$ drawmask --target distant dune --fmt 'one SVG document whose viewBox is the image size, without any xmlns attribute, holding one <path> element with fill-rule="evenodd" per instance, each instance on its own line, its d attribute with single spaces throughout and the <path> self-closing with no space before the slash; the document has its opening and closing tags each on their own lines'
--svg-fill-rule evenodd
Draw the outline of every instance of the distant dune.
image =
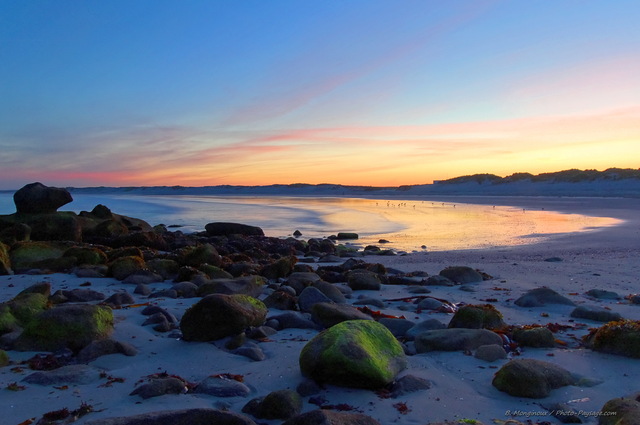
<svg viewBox="0 0 640 425">
<path fill-rule="evenodd" d="M 571 170 L 535 175 L 527 173 L 518 173 L 505 177 L 501 177 L 491 174 L 478 174 L 458 177 L 447 180 L 437 181 L 432 184 L 424 184 L 396 186 L 354 186 L 335 184 L 310 184 L 300 183 L 284 185 L 278 184 L 259 186 L 239 186 L 227 185 L 196 187 L 172 186 L 132 187 L 100 187 L 68 188 L 72 193 L 162 195 L 279 196 L 294 196 L 381 197 L 406 198 L 437 196 L 558 196 L 575 197 L 640 197 L 640 170 L 611 168 L 603 171 L 591 170 Z"/>
</svg>

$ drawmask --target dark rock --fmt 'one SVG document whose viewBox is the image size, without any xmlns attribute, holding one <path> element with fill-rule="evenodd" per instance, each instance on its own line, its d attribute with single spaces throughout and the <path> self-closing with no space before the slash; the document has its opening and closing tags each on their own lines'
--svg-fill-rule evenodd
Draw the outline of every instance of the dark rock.
<svg viewBox="0 0 640 425">
<path fill-rule="evenodd" d="M 173 285 L 171 289 L 176 291 L 178 297 L 185 298 L 193 298 L 198 296 L 198 286 L 191 282 L 180 282 Z"/>
<path fill-rule="evenodd" d="M 415 326 L 415 322 L 406 319 L 386 318 L 381 318 L 377 321 L 389 329 L 392 334 L 398 338 L 403 338 L 408 330 Z"/>
<path fill-rule="evenodd" d="M 432 275 L 434 276 L 429 276 L 425 281 L 425 285 L 432 286 L 454 286 L 457 284 L 445 276 L 439 275 Z"/>
<path fill-rule="evenodd" d="M 601 409 L 602 414 L 599 418 L 598 425 L 640 425 L 640 400 L 636 397 L 622 397 L 612 399 L 606 402 Z"/>
<path fill-rule="evenodd" d="M 563 260 L 562 258 L 558 257 L 550 257 L 543 260 L 546 262 L 562 262 Z"/>
<path fill-rule="evenodd" d="M 339 232 L 336 238 L 339 240 L 345 240 L 345 239 L 349 240 L 358 239 L 359 237 L 360 236 L 356 233 L 348 232 Z"/>
<path fill-rule="evenodd" d="M 88 363 L 104 355 L 115 354 L 122 354 L 126 356 L 135 356 L 139 351 L 129 343 L 116 341 L 112 339 L 105 339 L 91 342 L 90 344 L 85 347 L 78 353 L 77 358 L 78 362 L 83 363 Z"/>
<path fill-rule="evenodd" d="M 170 289 L 165 289 L 156 291 L 151 293 L 148 297 L 151 298 L 169 298 L 174 299 L 178 298 L 178 292 L 174 289 L 168 288 Z"/>
<path fill-rule="evenodd" d="M 586 292 L 586 295 L 597 299 L 601 299 L 616 300 L 621 299 L 620 295 L 615 292 L 611 291 L 597 289 L 593 289 Z"/>
<path fill-rule="evenodd" d="M 46 262 L 61 259 L 66 247 L 57 243 L 40 241 L 35 242 L 19 242 L 13 245 L 9 253 L 10 261 L 13 271 L 19 273 L 24 272 L 30 269 L 45 265 L 46 267 Z"/>
<path fill-rule="evenodd" d="M 572 301 L 549 288 L 541 287 L 529 291 L 515 301 L 513 302 L 520 307 L 540 307 L 549 304 L 554 304 L 575 305 Z"/>
<path fill-rule="evenodd" d="M 437 319 L 429 319 L 418 323 L 413 326 L 406 331 L 405 336 L 407 339 L 412 340 L 419 334 L 423 332 L 428 331 L 441 329 L 445 329 L 448 327 Z"/>
<path fill-rule="evenodd" d="M 259 326 L 263 324 L 267 313 L 267 308 L 261 301 L 246 295 L 235 295 L 213 294 L 205 297 L 186 311 L 180 323 L 180 327 L 183 334 L 183 339 L 187 341 L 210 341 L 237 334 L 251 326 Z"/>
<path fill-rule="evenodd" d="M 266 419 L 289 419 L 299 414 L 302 410 L 303 405 L 302 400 L 299 394 L 292 390 L 285 389 L 271 392 L 265 397 L 251 401 L 243 408 L 243 412 L 251 414 L 257 418 Z"/>
<path fill-rule="evenodd" d="M 321 278 L 318 274 L 311 272 L 294 272 L 288 276 L 286 283 L 295 289 L 297 294 L 300 294 L 304 289 L 306 287 L 310 286 L 315 283 L 321 280 Z"/>
<path fill-rule="evenodd" d="M 323 410 L 315 410 L 301 414 L 282 423 L 282 425 L 380 425 L 380 423 L 374 419 L 366 415 L 359 413 L 355 413 L 341 412 L 322 409 Z"/>
<path fill-rule="evenodd" d="M 140 272 L 147 268 L 144 259 L 138 256 L 124 256 L 116 259 L 109 265 L 109 274 L 118 280 L 122 280 L 135 273 Z M 135 284 L 139 283 L 150 283 L 148 282 L 136 282 L 132 281 L 130 282 Z"/>
<path fill-rule="evenodd" d="M 204 244 L 199 246 L 187 247 L 182 250 L 178 257 L 178 261 L 183 265 L 194 267 L 198 267 L 204 264 L 207 264 L 218 267 L 222 265 L 222 259 L 215 247 L 210 244 Z"/>
<path fill-rule="evenodd" d="M 209 236 L 218 236 L 238 234 L 248 236 L 264 236 L 263 230 L 259 227 L 236 223 L 222 222 L 215 222 L 209 223 L 204 227 Z"/>
<path fill-rule="evenodd" d="M 144 399 L 155 397 L 167 394 L 182 394 L 187 392 L 187 388 L 183 380 L 173 377 L 167 377 L 165 378 L 157 378 L 136 388 L 130 395 L 137 395 Z"/>
<path fill-rule="evenodd" d="M 9 253 L 9 247 L 0 241 L 0 275 L 12 274 L 11 263 Z"/>
<path fill-rule="evenodd" d="M 396 375 L 407 366 L 407 361 L 402 347 L 393 335 L 383 325 L 371 320 L 349 320 L 335 325 L 323 331 L 308 342 L 302 350 L 299 361 L 302 374 L 319 382 L 349 387 L 374 389 L 383 387 L 393 381 Z"/>
<path fill-rule="evenodd" d="M 105 295 L 103 293 L 89 289 L 79 288 L 71 290 L 63 290 L 57 291 L 68 300 L 66 302 L 84 302 L 99 301 L 105 299 Z"/>
<path fill-rule="evenodd" d="M 288 312 L 278 315 L 270 317 L 269 320 L 275 320 L 277 324 L 277 329 L 286 329 L 290 328 L 303 329 L 316 329 L 320 326 L 311 319 L 310 315 L 298 312 L 292 312 Z"/>
<path fill-rule="evenodd" d="M 150 295 L 152 293 L 152 289 L 148 285 L 143 283 L 139 283 L 134 290 L 134 294 L 136 294 L 146 296 Z"/>
<path fill-rule="evenodd" d="M 426 390 L 431 388 L 431 383 L 426 379 L 412 375 L 405 375 L 394 382 L 389 386 L 389 390 L 393 399 L 409 393 Z"/>
<path fill-rule="evenodd" d="M 262 361 L 266 359 L 266 356 L 262 349 L 255 343 L 250 342 L 244 344 L 244 345 L 233 350 L 232 351 L 233 354 L 240 355 L 248 358 L 254 361 Z"/>
<path fill-rule="evenodd" d="M 593 306 L 586 306 L 582 305 L 575 308 L 571 313 L 571 317 L 584 319 L 601 322 L 605 322 L 617 321 L 622 320 L 622 316 L 618 313 L 608 310 L 604 308 Z"/>
<path fill-rule="evenodd" d="M 417 354 L 432 351 L 457 351 L 477 349 L 480 345 L 488 345 L 495 344 L 502 345 L 502 338 L 494 332 L 484 329 L 448 328 L 450 329 L 433 330 L 420 333 L 415 336 L 415 346 Z"/>
<path fill-rule="evenodd" d="M 381 279 L 378 274 L 367 270 L 357 269 L 348 273 L 347 280 L 349 287 L 353 290 L 380 290 L 382 285 Z"/>
<path fill-rule="evenodd" d="M 459 308 L 452 318 L 448 326 L 450 328 L 488 329 L 503 329 L 506 325 L 502 319 L 502 315 L 492 304 L 486 304 L 482 305 L 466 305 Z"/>
<path fill-rule="evenodd" d="M 63 257 L 75 257 L 77 260 L 77 264 L 82 265 L 90 265 L 105 264 L 107 261 L 107 257 L 105 253 L 100 249 L 93 247 L 80 247 L 76 246 L 68 249 L 63 253 Z"/>
<path fill-rule="evenodd" d="M 451 266 L 453 267 L 448 267 L 442 270 L 439 274 L 458 284 L 481 282 L 483 281 L 483 276 L 477 271 L 469 267 L 465 266 Z"/>
<path fill-rule="evenodd" d="M 313 283 L 312 286 L 318 289 L 333 302 L 340 304 L 346 303 L 346 298 L 343 292 L 334 284 L 329 283 L 322 280 L 320 280 Z"/>
<path fill-rule="evenodd" d="M 298 301 L 296 297 L 288 292 L 283 290 L 277 290 L 272 293 L 266 297 L 263 301 L 265 305 L 269 308 L 273 308 L 281 310 L 298 310 Z"/>
<path fill-rule="evenodd" d="M 251 389 L 243 383 L 236 380 L 218 376 L 211 376 L 198 383 L 196 387 L 190 392 L 200 394 L 205 394 L 217 397 L 227 398 L 232 397 L 246 397 L 251 393 Z"/>
<path fill-rule="evenodd" d="M 474 355 L 477 358 L 489 362 L 493 362 L 497 360 L 507 358 L 507 354 L 502 345 L 496 344 L 489 345 L 482 345 L 478 347 Z"/>
<path fill-rule="evenodd" d="M 308 312 L 312 312 L 313 306 L 316 304 L 321 302 L 326 303 L 332 303 L 334 302 L 318 289 L 312 286 L 308 286 L 300 294 L 298 298 L 298 304 L 301 311 Z"/>
<path fill-rule="evenodd" d="M 553 389 L 575 384 L 576 379 L 568 371 L 552 363 L 531 359 L 519 359 L 512 360 L 503 366 L 496 374 L 492 383 L 497 389 L 516 397 L 539 398 L 547 397 Z"/>
<path fill-rule="evenodd" d="M 329 303 L 315 303 L 312 308 L 312 320 L 318 324 L 325 328 L 329 328 L 341 322 L 353 320 L 373 320 L 373 318 L 354 307 L 349 305 Z"/>
<path fill-rule="evenodd" d="M 264 266 L 260 272 L 260 275 L 273 280 L 287 277 L 292 273 L 297 260 L 296 256 L 287 256 L 277 260 L 270 264 Z"/>
<path fill-rule="evenodd" d="M 254 297 L 258 296 L 262 293 L 265 284 L 265 280 L 262 276 L 254 275 L 244 276 L 231 279 L 213 279 L 199 287 L 197 292 L 198 296 L 204 296 L 212 294 L 224 294 L 228 295 L 237 294 L 242 294 Z"/>
<path fill-rule="evenodd" d="M 136 302 L 135 298 L 132 295 L 125 291 L 121 291 L 113 294 L 109 297 L 103 301 L 103 304 L 111 306 L 119 306 L 131 304 L 135 304 Z"/>
<path fill-rule="evenodd" d="M 381 300 L 376 298 L 366 297 L 360 297 L 355 302 L 354 300 L 353 305 L 357 305 L 372 306 L 378 308 L 385 308 L 385 303 Z"/>
<path fill-rule="evenodd" d="M 146 262 L 148 268 L 153 272 L 161 276 L 163 280 L 167 280 L 175 278 L 178 273 L 180 266 L 176 261 L 169 259 L 159 258 L 155 258 Z"/>
<path fill-rule="evenodd" d="M 17 191 L 16 191 L 13 197 L 17 212 L 33 214 L 52 213 L 62 206 L 73 201 L 71 194 L 66 189 L 46 186 L 38 182 L 26 185 Z"/>
<path fill-rule="evenodd" d="M 16 242 L 25 241 L 29 241 L 31 238 L 31 227 L 24 223 L 19 223 L 9 222 L 5 224 L 0 219 L 0 241 L 10 245 Z"/>
<path fill-rule="evenodd" d="M 425 298 L 418 303 L 417 307 L 418 311 L 427 310 L 437 310 L 441 309 L 444 305 L 443 302 L 438 300 L 434 298 Z"/>
<path fill-rule="evenodd" d="M 539 348 L 544 347 L 551 348 L 555 346 L 555 339 L 553 334 L 547 327 L 534 327 L 532 328 L 515 329 L 513 332 L 513 339 L 522 346 L 525 346 Z"/>
<path fill-rule="evenodd" d="M 127 417 L 118 417 L 88 421 L 87 425 L 182 425 L 257 425 L 254 421 L 243 415 L 221 410 L 205 408 L 190 409 L 167 411 L 158 411 Z"/>
</svg>

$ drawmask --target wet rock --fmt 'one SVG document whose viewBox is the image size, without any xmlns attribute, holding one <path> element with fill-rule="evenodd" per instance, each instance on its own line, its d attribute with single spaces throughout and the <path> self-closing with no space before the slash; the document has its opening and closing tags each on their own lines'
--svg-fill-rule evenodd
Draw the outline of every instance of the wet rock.
<svg viewBox="0 0 640 425">
<path fill-rule="evenodd" d="M 460 284 L 482 282 L 484 277 L 477 271 L 469 267 L 465 266 L 454 266 L 448 267 L 438 273 L 453 282 Z"/>
<path fill-rule="evenodd" d="M 261 276 L 255 275 L 245 276 L 230 279 L 213 279 L 202 285 L 200 285 L 197 292 L 199 296 L 205 296 L 211 294 L 225 294 L 229 295 L 236 294 L 242 294 L 254 297 L 259 296 L 263 291 L 265 283 L 265 279 Z"/>
<path fill-rule="evenodd" d="M 381 318 L 377 321 L 386 327 L 390 330 L 392 334 L 398 338 L 403 338 L 408 330 L 415 326 L 415 322 L 406 319 L 386 318 Z"/>
<path fill-rule="evenodd" d="M 601 307 L 593 306 L 588 306 L 582 305 L 575 308 L 571 313 L 571 317 L 584 319 L 607 323 L 605 322 L 617 321 L 622 320 L 622 316 L 618 313 L 611 311 Z"/>
<path fill-rule="evenodd" d="M 405 375 L 392 383 L 388 388 L 393 398 L 396 398 L 409 393 L 426 390 L 431 388 L 431 384 L 429 380 L 417 376 L 411 375 Z"/>
<path fill-rule="evenodd" d="M 574 384 L 576 380 L 570 372 L 552 363 L 531 359 L 520 359 L 516 360 L 512 360 L 503 366 L 496 374 L 492 382 L 493 386 L 502 391 L 516 397 L 537 398 L 542 398 L 546 397 L 550 394 L 551 390 Z"/>
<path fill-rule="evenodd" d="M 540 307 L 549 304 L 554 304 L 575 305 L 572 301 L 549 288 L 541 287 L 529 291 L 515 301 L 515 304 L 521 307 Z"/>
<path fill-rule="evenodd" d="M 81 364 L 64 366 L 50 371 L 40 371 L 32 373 L 23 379 L 22 381 L 30 384 L 46 386 L 56 385 L 71 384 L 84 385 L 93 383 L 101 379 L 102 370 L 86 365 Z"/>
<path fill-rule="evenodd" d="M 497 334 L 491 331 L 483 329 L 448 328 L 450 329 L 433 330 L 420 333 L 415 336 L 415 346 L 417 354 L 432 351 L 452 351 L 473 350 L 482 345 L 491 345 L 493 344 L 502 345 L 502 338 Z"/>
<path fill-rule="evenodd" d="M 422 321 L 409 328 L 405 334 L 405 337 L 410 340 L 414 340 L 416 336 L 422 332 L 447 328 L 448 327 L 437 319 L 427 319 L 429 320 Z"/>
<path fill-rule="evenodd" d="M 256 425 L 256 423 L 247 416 L 227 411 L 205 408 L 196 408 L 194 409 L 189 409 L 166 411 L 156 411 L 133 416 L 102 419 L 88 421 L 86 425 L 164 425 L 168 424 L 177 425 L 209 425 L 213 424 L 218 425 Z"/>
<path fill-rule="evenodd" d="M 136 256 L 124 256 L 116 259 L 109 265 L 109 274 L 118 280 L 122 280 L 135 273 L 146 269 L 146 264 L 142 257 Z M 130 283 L 150 283 L 148 282 L 132 282 Z"/>
<path fill-rule="evenodd" d="M 301 311 L 307 312 L 311 312 L 314 305 L 321 302 L 326 303 L 332 303 L 334 302 L 325 295 L 325 294 L 315 287 L 309 286 L 304 289 L 300 294 L 298 298 L 298 304 Z"/>
<path fill-rule="evenodd" d="M 615 292 L 611 291 L 604 290 L 598 289 L 593 289 L 588 291 L 587 290 L 586 295 L 597 299 L 601 299 L 616 300 L 623 298 L 620 295 Z"/>
<path fill-rule="evenodd" d="M 349 272 L 347 276 L 347 282 L 349 287 L 353 290 L 381 290 L 382 285 L 381 279 L 377 273 L 366 270 L 358 269 Z"/>
<path fill-rule="evenodd" d="M 418 303 L 417 308 L 419 311 L 424 310 L 437 310 L 443 307 L 444 304 L 440 301 L 436 299 L 432 298 L 425 298 Z"/>
<path fill-rule="evenodd" d="M 113 294 L 103 301 L 103 304 L 111 306 L 118 306 L 134 304 L 137 303 L 135 299 L 132 295 L 125 291 L 121 291 Z"/>
<path fill-rule="evenodd" d="M 396 339 L 383 325 L 371 320 L 350 320 L 335 325 L 323 331 L 308 342 L 302 350 L 299 361 L 302 374 L 319 382 L 355 388 L 380 388 L 390 383 L 400 371 L 407 367 L 407 361 L 402 347 Z"/>
<path fill-rule="evenodd" d="M 204 264 L 206 264 L 218 267 L 222 265 L 222 259 L 215 247 L 209 243 L 196 246 L 184 248 L 178 256 L 178 262 L 185 266 L 198 267 Z"/>
<path fill-rule="evenodd" d="M 269 321 L 275 321 L 275 328 L 280 330 L 285 329 L 293 328 L 300 329 L 318 329 L 319 325 L 314 322 L 309 314 L 298 312 L 293 312 L 293 311 L 269 317 Z"/>
<path fill-rule="evenodd" d="M 272 308 L 282 310 L 298 310 L 298 299 L 293 295 L 287 291 L 283 290 L 276 290 L 265 298 L 263 301 L 268 308 Z"/>
<path fill-rule="evenodd" d="M 261 301 L 246 295 L 236 295 L 214 294 L 205 297 L 186 311 L 180 323 L 180 327 L 185 341 L 210 341 L 237 334 L 251 326 L 259 326 L 263 324 L 267 313 L 267 308 Z"/>
</svg>

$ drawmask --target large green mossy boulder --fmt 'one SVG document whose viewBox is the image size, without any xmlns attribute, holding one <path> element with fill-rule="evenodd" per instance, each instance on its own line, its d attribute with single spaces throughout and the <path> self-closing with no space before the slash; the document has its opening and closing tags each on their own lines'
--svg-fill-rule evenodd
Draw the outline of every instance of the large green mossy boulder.
<svg viewBox="0 0 640 425">
<path fill-rule="evenodd" d="M 73 212 L 65 211 L 45 214 L 15 214 L 14 218 L 17 223 L 22 223 L 27 225 L 31 228 L 30 239 L 36 241 L 67 241 L 82 242 L 82 226 L 78 216 Z"/>
<path fill-rule="evenodd" d="M 242 332 L 249 327 L 262 325 L 266 319 L 267 307 L 259 300 L 248 295 L 236 294 L 231 295 L 221 294 L 213 294 L 207 296 L 185 311 L 180 323 L 180 327 L 185 341 L 211 341 L 238 334 Z"/>
<path fill-rule="evenodd" d="M 61 244 L 42 241 L 32 242 L 19 242 L 13 245 L 9 254 L 12 267 L 15 272 L 19 272 L 26 271 L 33 268 L 43 268 L 47 262 L 52 262 L 61 259 L 67 247 Z"/>
<path fill-rule="evenodd" d="M 459 308 L 452 318 L 448 326 L 450 328 L 486 329 L 501 329 L 505 327 L 502 314 L 491 304 L 484 304 L 482 305 L 467 305 Z"/>
<path fill-rule="evenodd" d="M 321 332 L 308 342 L 302 350 L 299 358 L 299 362 L 302 374 L 319 382 L 347 387 L 376 389 L 384 386 L 392 382 L 398 373 L 407 367 L 407 361 L 402 346 L 386 327 L 374 321 L 362 320 L 344 321 Z"/>
<path fill-rule="evenodd" d="M 537 398 L 543 398 L 548 396 L 553 389 L 575 384 L 577 380 L 570 372 L 559 366 L 549 362 L 531 359 L 519 359 L 512 360 L 506 364 L 496 373 L 492 382 L 493 386 L 499 390 L 516 397 Z"/>
<path fill-rule="evenodd" d="M 39 293 L 24 293 L 18 295 L 14 298 L 6 303 L 11 313 L 20 324 L 26 324 L 32 321 L 33 318 L 45 310 L 49 307 L 49 301 L 46 295 Z"/>
<path fill-rule="evenodd" d="M 608 323 L 592 331 L 587 335 L 583 339 L 587 346 L 595 351 L 625 356 L 635 358 L 640 358 L 640 321 L 636 320 L 622 320 Z"/>
<path fill-rule="evenodd" d="M 52 351 L 67 348 L 77 352 L 94 341 L 107 338 L 113 330 L 114 319 L 110 308 L 101 306 L 82 304 L 64 305 L 46 310 L 35 316 L 25 327 L 23 332 L 16 342 L 14 349 L 26 351 L 35 351 L 39 350 Z"/>
</svg>

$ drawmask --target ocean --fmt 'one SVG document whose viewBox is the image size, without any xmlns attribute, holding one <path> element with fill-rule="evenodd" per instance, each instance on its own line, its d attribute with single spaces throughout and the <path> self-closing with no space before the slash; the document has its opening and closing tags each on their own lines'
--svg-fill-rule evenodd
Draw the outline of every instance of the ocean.
<svg viewBox="0 0 640 425">
<path fill-rule="evenodd" d="M 267 236 L 288 237 L 298 230 L 304 239 L 330 236 L 342 232 L 359 233 L 359 239 L 347 242 L 356 247 L 372 245 L 409 252 L 428 250 L 434 251 L 514 246 L 541 242 L 558 235 L 575 232 L 591 231 L 618 223 L 616 219 L 546 211 L 525 210 L 516 207 L 450 203 L 425 200 L 373 199 L 328 197 L 233 196 L 73 194 L 74 201 L 60 208 L 65 211 L 89 211 L 99 204 L 105 205 L 118 214 L 143 219 L 152 225 L 163 224 L 186 233 L 202 231 L 207 223 L 218 221 L 243 223 L 261 227 Z M 0 193 L 0 214 L 10 214 L 15 212 L 12 193 Z M 390 242 L 379 244 L 381 238 Z"/>
</svg>

